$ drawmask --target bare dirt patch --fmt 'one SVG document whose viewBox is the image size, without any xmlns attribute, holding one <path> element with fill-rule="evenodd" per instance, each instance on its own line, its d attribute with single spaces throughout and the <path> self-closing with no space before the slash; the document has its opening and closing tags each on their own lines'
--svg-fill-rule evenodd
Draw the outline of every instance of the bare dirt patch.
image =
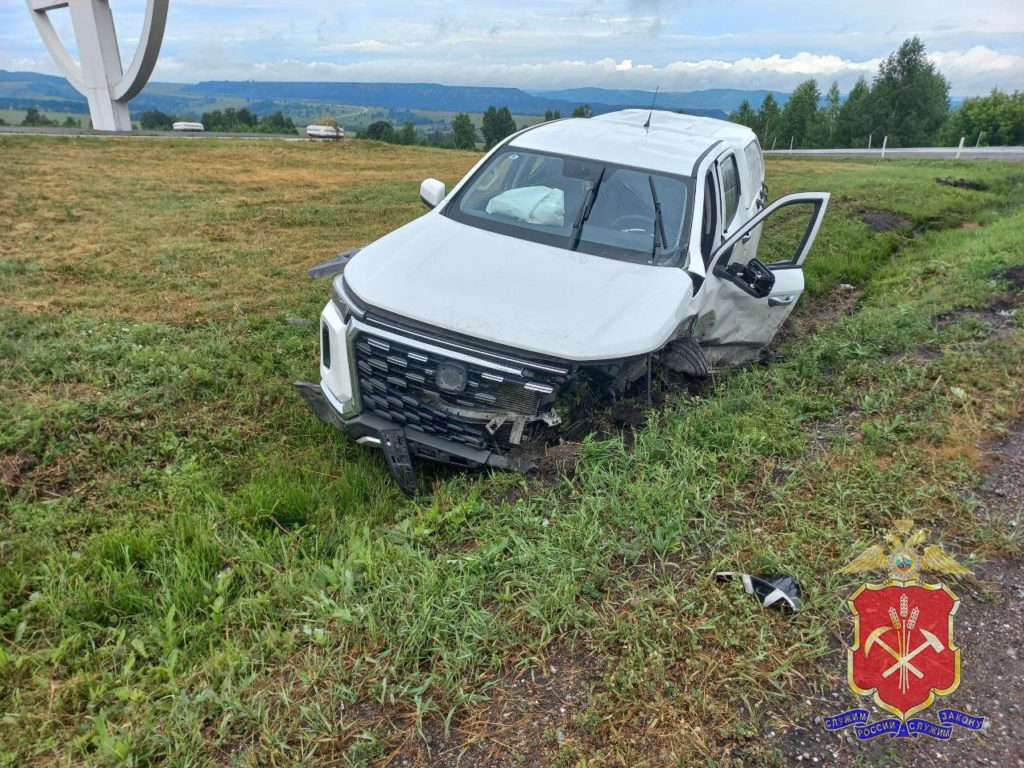
<svg viewBox="0 0 1024 768">
<path fill-rule="evenodd" d="M 1019 291 L 1024 290 L 1024 264 L 1020 264 L 1009 267 L 997 274 L 996 277 L 1009 282 L 1015 291 Z"/>
<path fill-rule="evenodd" d="M 9 498 L 15 495 L 33 469 L 39 464 L 39 458 L 31 454 L 20 454 L 0 454 L 0 488 L 5 496 Z"/>
<path fill-rule="evenodd" d="M 971 308 L 959 308 L 936 317 L 939 327 L 945 327 L 966 318 L 974 318 L 988 324 L 993 335 L 1007 334 L 1017 327 L 1016 316 L 1019 310 L 1024 289 L 1024 265 L 1014 265 L 998 273 L 993 277 L 1010 283 L 1010 288 L 991 301 L 987 307 L 981 309 Z"/>
<path fill-rule="evenodd" d="M 975 191 L 986 191 L 990 189 L 989 185 L 983 182 L 972 181 L 962 178 L 955 179 L 951 178 L 937 178 L 936 183 L 945 186 L 970 190 Z"/>
<path fill-rule="evenodd" d="M 870 231 L 877 233 L 887 232 L 910 228 L 911 222 L 904 217 L 892 211 L 876 209 L 859 209 L 858 214 L 861 219 L 868 227 Z"/>
<path fill-rule="evenodd" d="M 764 352 L 763 356 L 766 362 L 777 360 L 784 354 L 779 350 L 796 339 L 812 337 L 824 331 L 843 317 L 856 313 L 863 290 L 848 284 L 838 284 L 826 295 L 817 298 L 807 303 L 801 301 L 777 334 L 775 339 Z"/>
<path fill-rule="evenodd" d="M 988 309 L 976 309 L 966 308 L 939 315 L 937 319 L 939 327 L 946 327 L 967 318 L 973 318 L 989 325 L 991 334 L 994 335 L 1006 332 L 1016 327 L 1016 307 L 1004 307 Z"/>
<path fill-rule="evenodd" d="M 982 487 L 984 501 L 988 513 L 1004 521 L 1011 530 L 1020 527 L 1020 519 L 1024 510 L 1024 422 L 1018 422 L 1006 436 L 990 444 L 986 451 L 991 460 L 991 469 Z"/>
<path fill-rule="evenodd" d="M 575 476 L 578 457 L 581 443 L 564 440 L 556 445 L 548 446 L 544 454 L 537 461 L 537 476 L 547 482 L 554 482 L 563 477 L 571 478 Z"/>
</svg>

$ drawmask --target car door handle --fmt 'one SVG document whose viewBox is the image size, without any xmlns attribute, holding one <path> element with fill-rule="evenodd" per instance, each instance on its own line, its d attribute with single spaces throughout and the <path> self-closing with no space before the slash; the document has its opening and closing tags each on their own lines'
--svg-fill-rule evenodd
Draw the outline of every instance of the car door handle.
<svg viewBox="0 0 1024 768">
<path fill-rule="evenodd" d="M 741 242 L 746 243 L 747 243 L 751 240 L 752 236 L 752 231 L 749 231 L 741 237 Z"/>
<path fill-rule="evenodd" d="M 787 306 L 793 304 L 796 298 L 797 297 L 790 295 L 792 296 L 778 297 L 768 297 L 768 303 L 769 307 L 774 307 Z"/>
</svg>

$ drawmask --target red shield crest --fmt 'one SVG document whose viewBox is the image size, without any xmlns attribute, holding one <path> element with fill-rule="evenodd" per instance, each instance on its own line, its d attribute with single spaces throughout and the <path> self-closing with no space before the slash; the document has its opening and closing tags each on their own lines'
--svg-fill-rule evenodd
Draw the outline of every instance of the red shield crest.
<svg viewBox="0 0 1024 768">
<path fill-rule="evenodd" d="M 848 651 L 848 679 L 852 690 L 861 695 L 873 693 L 877 705 L 903 719 L 930 706 L 936 695 L 947 695 L 957 688 L 960 678 L 960 649 L 953 644 L 953 617 L 959 605 L 959 599 L 943 585 L 914 584 L 863 585 L 849 601 L 856 622 L 855 643 Z"/>
</svg>

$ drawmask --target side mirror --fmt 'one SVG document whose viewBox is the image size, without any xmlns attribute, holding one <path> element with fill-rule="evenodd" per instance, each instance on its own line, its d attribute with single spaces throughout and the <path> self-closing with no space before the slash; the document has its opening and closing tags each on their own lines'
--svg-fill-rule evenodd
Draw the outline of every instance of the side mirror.
<svg viewBox="0 0 1024 768">
<path fill-rule="evenodd" d="M 420 192 L 421 199 L 426 206 L 431 209 L 435 208 L 443 200 L 446 195 L 446 189 L 445 184 L 438 180 L 432 178 L 428 178 L 421 183 Z"/>
<path fill-rule="evenodd" d="M 775 283 L 775 274 L 756 258 L 752 258 L 747 264 L 729 263 L 724 270 L 727 276 L 740 288 L 755 298 L 766 298 L 771 292 Z"/>
</svg>

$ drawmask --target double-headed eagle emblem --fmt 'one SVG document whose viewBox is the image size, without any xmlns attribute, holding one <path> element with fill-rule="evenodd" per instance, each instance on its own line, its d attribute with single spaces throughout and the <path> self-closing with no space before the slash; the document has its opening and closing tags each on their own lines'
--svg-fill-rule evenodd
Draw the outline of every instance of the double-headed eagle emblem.
<svg viewBox="0 0 1024 768">
<path fill-rule="evenodd" d="M 931 545 L 921 548 L 928 535 L 924 529 L 913 530 L 913 520 L 901 520 L 894 523 L 894 530 L 884 536 L 887 547 L 877 544 L 870 547 L 839 571 L 845 573 L 857 573 L 873 570 L 887 569 L 891 581 L 902 582 L 914 582 L 923 571 L 953 574 L 971 574 L 969 570 L 961 565 L 944 551 L 941 546 Z"/>
</svg>

